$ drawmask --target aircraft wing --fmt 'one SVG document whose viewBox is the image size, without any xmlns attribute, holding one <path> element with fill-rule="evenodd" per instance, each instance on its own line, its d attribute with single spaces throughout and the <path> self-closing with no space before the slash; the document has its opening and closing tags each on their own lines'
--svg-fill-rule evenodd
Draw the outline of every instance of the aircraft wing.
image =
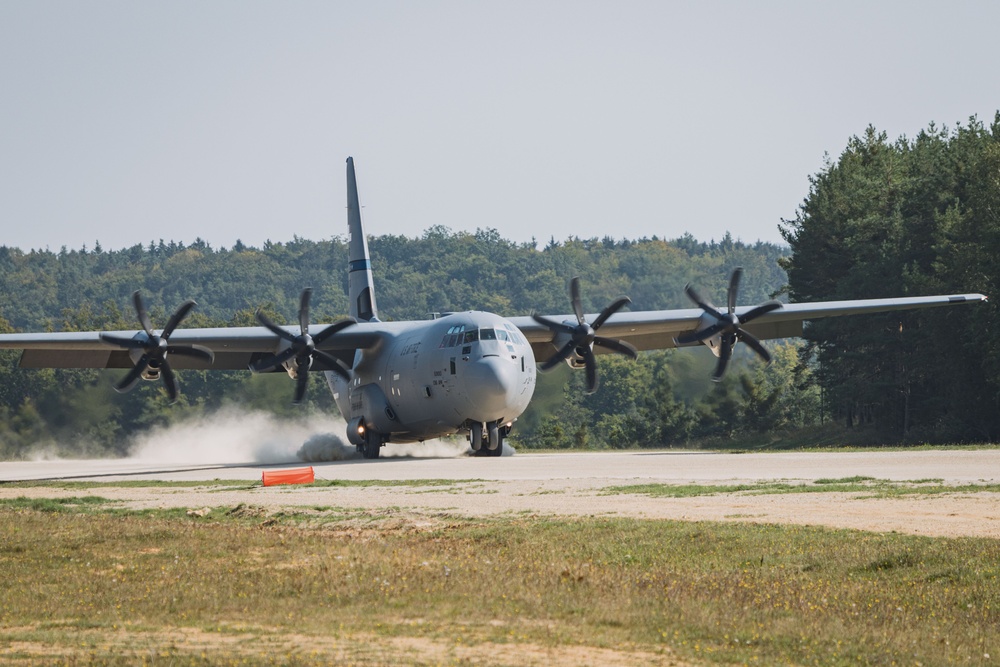
<svg viewBox="0 0 1000 667">
<path fill-rule="evenodd" d="M 0 349 L 24 349 L 19 366 L 26 368 L 132 368 L 133 364 L 127 351 L 106 343 L 100 338 L 102 333 L 126 338 L 145 336 L 138 330 L 106 331 L 0 334 Z M 211 364 L 197 357 L 170 355 L 170 365 L 176 369 L 246 370 L 251 362 L 275 353 L 281 349 L 281 339 L 264 327 L 235 327 L 227 328 L 178 329 L 170 336 L 170 345 L 195 345 L 205 347 L 214 353 L 214 360 Z M 366 349 L 378 347 L 385 337 L 392 334 L 393 324 L 360 322 L 330 337 L 318 348 L 351 360 L 356 349 Z M 326 325 L 312 324 L 309 331 L 314 335 L 322 331 Z M 284 328 L 293 335 L 299 334 L 297 325 Z M 317 365 L 314 370 L 325 370 Z"/>
<path fill-rule="evenodd" d="M 950 295 L 784 304 L 781 308 L 760 316 L 744 326 L 745 330 L 761 340 L 802 336 L 803 322 L 828 317 L 881 313 L 893 311 L 967 304 L 986 301 L 987 297 L 981 294 Z M 700 308 L 653 311 L 621 311 L 611 316 L 599 329 L 598 336 L 622 340 L 631 344 L 638 350 L 648 350 L 678 347 L 675 338 L 685 333 L 702 329 L 713 323 Z M 544 361 L 553 356 L 556 351 L 553 332 L 530 317 L 509 318 L 521 331 L 532 346 L 537 361 Z M 549 320 L 576 325 L 576 315 L 547 316 Z M 755 306 L 745 306 L 734 309 L 737 317 L 752 310 Z M 598 314 L 586 314 L 586 322 L 594 322 Z M 605 352 L 604 348 L 594 347 L 597 353 Z"/>
</svg>

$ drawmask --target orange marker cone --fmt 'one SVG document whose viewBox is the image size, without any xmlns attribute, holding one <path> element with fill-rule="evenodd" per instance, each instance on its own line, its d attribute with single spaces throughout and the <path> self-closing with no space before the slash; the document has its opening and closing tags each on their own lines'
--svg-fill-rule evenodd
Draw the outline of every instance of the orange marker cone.
<svg viewBox="0 0 1000 667">
<path fill-rule="evenodd" d="M 262 475 L 263 486 L 267 486 L 291 484 L 308 484 L 314 482 L 314 471 L 312 467 L 285 470 L 271 471 L 264 471 Z"/>
</svg>

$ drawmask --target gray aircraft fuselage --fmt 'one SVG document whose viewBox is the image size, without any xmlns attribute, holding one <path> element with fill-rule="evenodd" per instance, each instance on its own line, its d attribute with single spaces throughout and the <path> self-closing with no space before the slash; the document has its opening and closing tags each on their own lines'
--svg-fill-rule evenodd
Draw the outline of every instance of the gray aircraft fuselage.
<svg viewBox="0 0 1000 667">
<path fill-rule="evenodd" d="M 531 348 L 518 328 L 500 316 L 485 312 L 472 311 L 452 314 L 432 320 L 381 324 L 389 333 L 383 344 L 371 349 L 358 351 L 350 382 L 331 372 L 325 375 L 339 409 L 348 423 L 360 417 L 368 427 L 389 436 L 392 442 L 421 441 L 467 430 L 469 423 L 511 423 L 524 412 L 533 394 L 536 377 L 535 359 Z"/>
</svg>

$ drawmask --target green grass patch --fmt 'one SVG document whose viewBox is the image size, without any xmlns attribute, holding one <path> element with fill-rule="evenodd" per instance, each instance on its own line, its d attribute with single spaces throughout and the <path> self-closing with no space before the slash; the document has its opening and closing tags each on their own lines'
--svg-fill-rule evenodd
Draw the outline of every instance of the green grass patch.
<svg viewBox="0 0 1000 667">
<path fill-rule="evenodd" d="M 30 510 L 47 513 L 85 510 L 112 504 L 118 501 L 96 496 L 86 496 L 59 498 L 32 498 L 21 496 L 13 499 L 0 499 L 0 508 L 18 510 Z"/>
<path fill-rule="evenodd" d="M 964 493 L 1000 492 L 1000 484 L 980 484 L 946 485 L 939 479 L 903 481 L 883 480 L 862 476 L 847 478 L 817 480 L 811 483 L 761 482 L 745 484 L 679 484 L 653 483 L 611 486 L 602 490 L 603 495 L 632 494 L 676 498 L 741 493 L 748 495 L 765 495 L 799 493 L 856 493 L 871 497 L 885 498 L 918 495 L 930 495 Z"/>
<path fill-rule="evenodd" d="M 134 664 L 151 655 L 155 664 L 277 664 L 363 663 L 377 646 L 380 664 L 462 663 L 461 655 L 479 656 L 478 663 L 505 662 L 494 655 L 496 647 L 557 652 L 567 647 L 669 656 L 698 664 L 803 664 L 852 665 L 981 663 L 1000 652 L 1000 540 L 944 539 L 791 526 L 596 518 L 569 519 L 519 516 L 485 519 L 438 518 L 430 528 L 407 524 L 402 511 L 308 507 L 274 521 L 250 507 L 216 508 L 198 519 L 162 511 L 142 515 L 95 511 L 66 499 L 60 512 L 14 503 L 0 504 L 0 566 L 6 584 L 0 588 L 0 647 L 18 641 L 26 661 L 83 664 Z M 299 516 L 321 517 L 323 524 L 298 524 Z M 418 652 L 416 646 L 436 647 L 431 654 Z"/>
</svg>

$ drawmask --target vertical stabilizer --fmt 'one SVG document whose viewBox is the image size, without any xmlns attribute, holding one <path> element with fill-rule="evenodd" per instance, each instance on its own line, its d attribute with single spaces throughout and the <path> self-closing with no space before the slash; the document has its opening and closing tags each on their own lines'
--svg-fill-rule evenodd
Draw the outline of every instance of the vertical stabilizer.
<svg viewBox="0 0 1000 667">
<path fill-rule="evenodd" d="M 377 321 L 377 307 L 374 292 L 373 277 L 366 236 L 363 227 L 353 157 L 347 157 L 347 195 L 349 242 L 349 285 L 350 315 L 360 321 Z"/>
</svg>

